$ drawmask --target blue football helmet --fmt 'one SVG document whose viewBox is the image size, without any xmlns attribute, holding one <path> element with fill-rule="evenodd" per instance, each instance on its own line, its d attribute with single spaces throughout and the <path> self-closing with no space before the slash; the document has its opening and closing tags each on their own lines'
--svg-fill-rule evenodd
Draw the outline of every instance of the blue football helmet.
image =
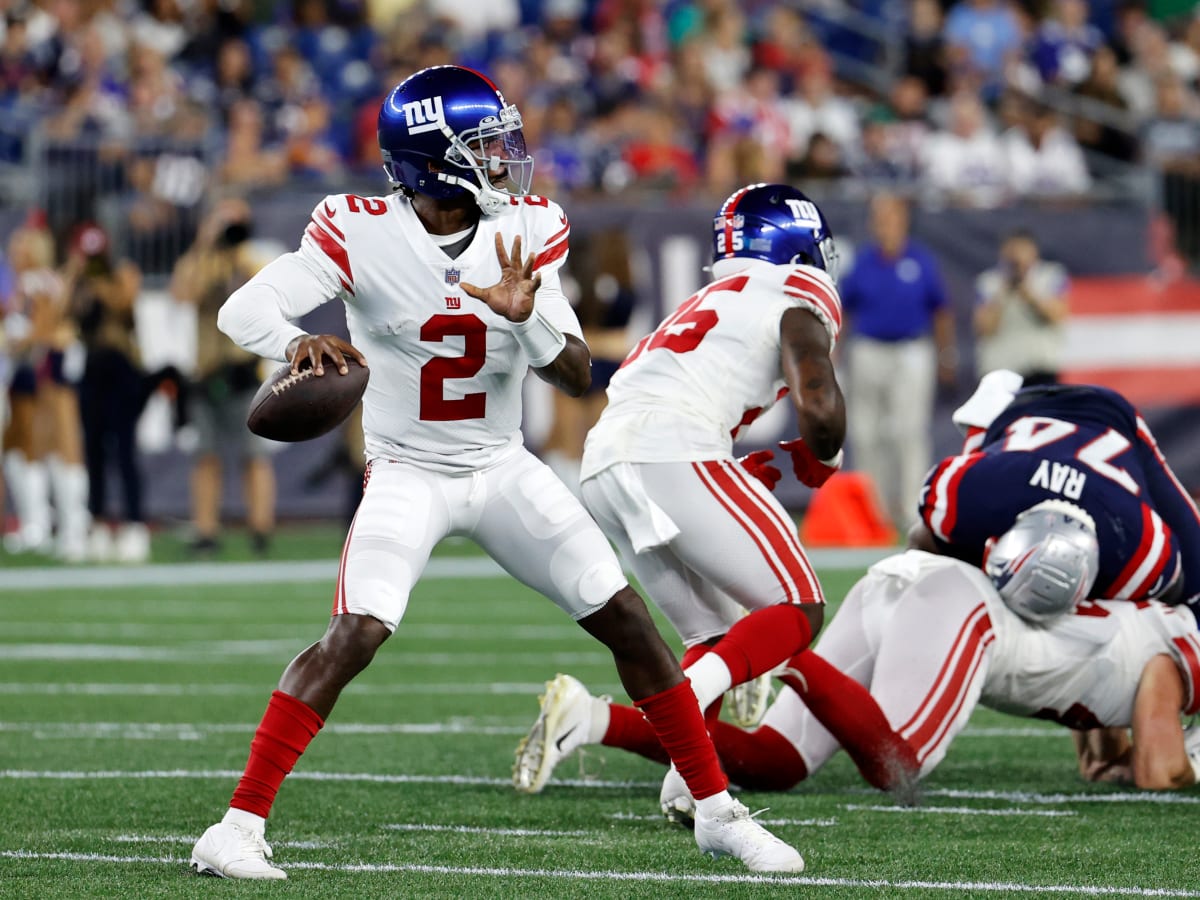
<svg viewBox="0 0 1200 900">
<path fill-rule="evenodd" d="M 724 259 L 741 258 L 758 259 L 781 265 L 806 264 L 826 271 L 836 283 L 838 275 L 838 256 L 829 225 L 816 204 L 800 191 L 783 184 L 755 184 L 740 189 L 726 200 L 714 218 L 714 262 Z"/>
<path fill-rule="evenodd" d="M 1066 501 L 1052 499 L 1041 502 L 1021 513 L 1007 532 L 986 542 L 983 568 L 1007 606 L 1024 620 L 1037 624 L 1045 624 L 1073 610 L 1078 603 L 1086 598 L 1094 585 L 1099 569 L 1099 546 L 1093 519 L 1085 510 Z"/>
<path fill-rule="evenodd" d="M 387 176 L 395 186 L 443 200 L 471 194 L 485 214 L 495 215 L 510 205 L 511 197 L 528 195 L 532 180 L 533 160 L 526 150 L 521 116 L 515 105 L 508 105 L 496 85 L 485 76 L 465 67 L 447 65 L 424 68 L 395 87 L 381 105 L 378 121 L 378 137 Z"/>
</svg>

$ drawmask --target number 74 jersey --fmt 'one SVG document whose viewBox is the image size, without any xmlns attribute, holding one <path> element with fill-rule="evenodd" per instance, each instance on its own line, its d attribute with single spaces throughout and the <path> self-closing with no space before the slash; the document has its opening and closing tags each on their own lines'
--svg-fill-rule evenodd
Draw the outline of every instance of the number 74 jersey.
<svg viewBox="0 0 1200 900">
<path fill-rule="evenodd" d="M 1100 552 L 1099 570 L 1092 596 L 1096 599 L 1138 600 L 1158 597 L 1180 580 L 1183 601 L 1191 601 L 1200 589 L 1200 521 L 1194 504 L 1173 475 L 1146 424 L 1128 402 L 1114 392 L 1090 386 L 1035 387 L 1021 391 L 980 437 L 967 440 L 978 449 L 942 460 L 928 474 L 919 504 L 919 514 L 942 551 L 973 564 L 980 565 L 988 539 L 1006 532 L 1020 512 L 1046 499 L 1063 499 L 1085 509 L 1095 521 Z"/>
<path fill-rule="evenodd" d="M 587 438 L 581 472 L 585 479 L 615 464 L 714 460 L 730 457 L 735 436 L 787 393 L 781 362 L 781 319 L 787 310 L 798 307 L 813 313 L 825 325 L 832 346 L 836 344 L 842 317 L 840 299 L 832 281 L 824 271 L 804 265 L 786 266 L 751 259 L 744 269 L 716 280 L 692 296 L 635 346 L 609 384 L 607 407 Z"/>
<path fill-rule="evenodd" d="M 341 297 L 352 342 L 366 357 L 373 373 L 364 397 L 363 422 L 368 457 L 415 461 L 442 471 L 462 471 L 490 464 L 521 441 L 521 390 L 529 359 L 512 335 L 512 323 L 460 289 L 464 282 L 487 288 L 501 279 L 495 247 L 495 236 L 501 235 L 507 253 L 520 235 L 523 255 L 535 254 L 534 268 L 543 281 L 535 297 L 535 308 L 563 333 L 581 336 L 579 323 L 561 289 L 558 272 L 568 254 L 569 223 L 558 204 L 532 195 L 514 201 L 507 213 L 481 219 L 471 242 L 455 259 L 448 256 L 425 229 L 404 195 L 383 197 L 329 196 L 315 208 L 296 255 L 319 284 L 323 298 Z"/>
</svg>

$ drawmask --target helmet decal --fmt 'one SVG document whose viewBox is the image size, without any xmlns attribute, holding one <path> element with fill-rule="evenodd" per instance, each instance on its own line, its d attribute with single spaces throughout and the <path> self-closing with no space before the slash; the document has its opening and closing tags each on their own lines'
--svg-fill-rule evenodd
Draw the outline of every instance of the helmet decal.
<svg viewBox="0 0 1200 900">
<path fill-rule="evenodd" d="M 781 265 L 806 264 L 826 271 L 836 283 L 838 256 L 829 226 L 816 203 L 798 190 L 787 185 L 762 183 L 749 185 L 738 190 L 724 202 L 714 218 L 713 237 L 713 259 L 754 258 Z"/>
</svg>

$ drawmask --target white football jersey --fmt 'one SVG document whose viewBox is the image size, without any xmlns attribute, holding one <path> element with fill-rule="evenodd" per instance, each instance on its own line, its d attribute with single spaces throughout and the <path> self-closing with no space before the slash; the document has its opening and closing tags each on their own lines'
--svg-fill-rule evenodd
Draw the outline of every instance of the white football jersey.
<svg viewBox="0 0 1200 900">
<path fill-rule="evenodd" d="M 795 307 L 812 311 L 825 325 L 832 345 L 836 345 L 842 318 L 840 299 L 832 279 L 823 270 L 803 265 L 787 267 L 749 259 L 745 268 L 718 279 L 696 293 L 635 346 L 608 386 L 608 405 L 586 440 L 581 476 L 587 478 L 617 463 L 686 462 L 730 457 L 735 436 L 788 392 L 782 372 L 780 322 L 786 310 Z"/>
<path fill-rule="evenodd" d="M 1183 674 L 1188 696 L 1185 713 L 1197 712 L 1200 677 L 1200 636 L 1194 616 L 1186 606 L 1169 607 L 1153 601 L 1100 601 L 1083 603 L 1074 613 L 1056 620 L 1044 629 L 1026 625 L 993 596 L 987 606 L 998 636 L 980 699 L 985 705 L 1012 714 L 1051 719 L 1073 727 L 1128 726 L 1131 721 L 1136 694 L 1144 666 L 1158 653 L 1172 656 Z"/>
<path fill-rule="evenodd" d="M 512 324 L 460 289 L 463 281 L 485 288 L 501 280 L 494 235 L 501 234 L 506 251 L 520 234 L 523 254 L 535 253 L 535 269 L 543 281 L 534 301 L 537 310 L 563 333 L 581 336 L 580 324 L 562 291 L 558 273 L 568 253 L 569 222 L 559 205 L 534 195 L 515 200 L 503 215 L 482 218 L 468 247 L 456 258 L 450 258 L 421 224 L 408 199 L 398 193 L 386 197 L 328 196 L 315 208 L 299 250 L 266 268 L 231 299 L 259 284 L 274 285 L 281 316 L 294 317 L 317 305 L 298 295 L 344 300 L 351 341 L 366 357 L 372 374 L 362 403 L 367 457 L 416 461 L 446 472 L 486 466 L 521 441 L 521 391 L 529 359 L 512 334 Z M 296 333 L 290 325 L 274 332 L 273 341 L 254 341 L 254 329 L 231 315 L 223 319 L 221 328 L 249 349 L 279 353 L 279 341 Z"/>
</svg>

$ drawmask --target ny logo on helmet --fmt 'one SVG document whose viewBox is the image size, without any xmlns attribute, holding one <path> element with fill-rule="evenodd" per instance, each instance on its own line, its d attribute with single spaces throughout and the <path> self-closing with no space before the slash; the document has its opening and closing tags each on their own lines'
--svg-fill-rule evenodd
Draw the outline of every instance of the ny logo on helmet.
<svg viewBox="0 0 1200 900">
<path fill-rule="evenodd" d="M 443 101 L 441 95 L 435 97 L 404 103 L 402 108 L 410 136 L 440 129 L 444 123 Z"/>
</svg>

